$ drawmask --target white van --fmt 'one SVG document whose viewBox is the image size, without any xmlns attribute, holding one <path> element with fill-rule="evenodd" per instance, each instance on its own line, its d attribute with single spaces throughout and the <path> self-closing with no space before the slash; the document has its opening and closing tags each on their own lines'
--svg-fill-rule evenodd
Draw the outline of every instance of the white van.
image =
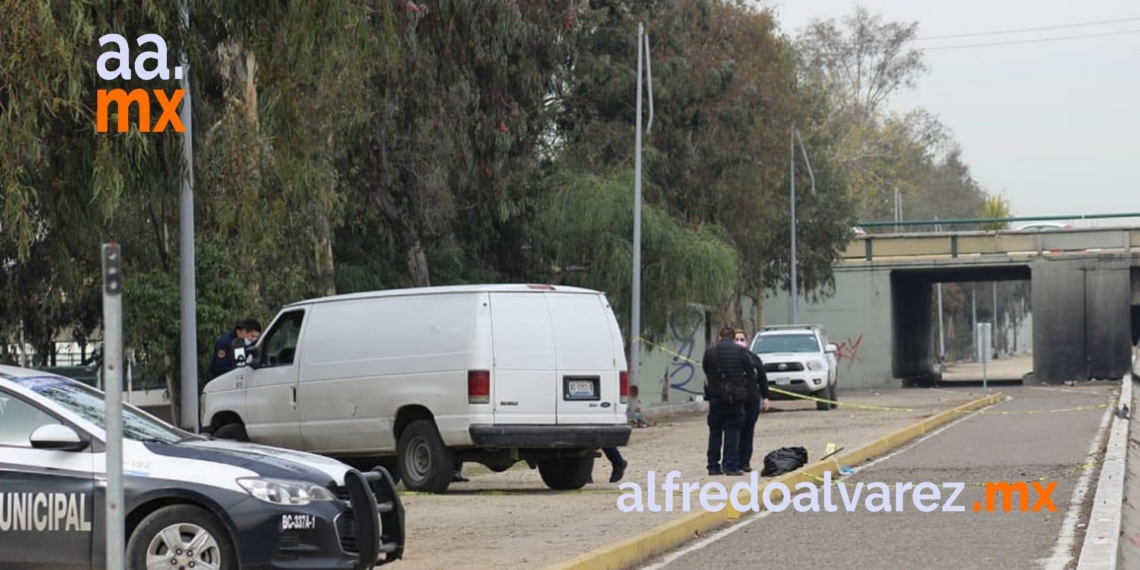
<svg viewBox="0 0 1140 570">
<path fill-rule="evenodd" d="M 549 285 L 480 285 L 408 289 L 335 296 L 296 303 L 283 308 L 248 354 L 246 364 L 219 377 L 204 387 L 202 430 L 218 438 L 242 440 L 328 455 L 353 465 L 389 467 L 412 490 L 442 492 L 448 488 L 458 461 L 480 463 L 499 473 L 522 461 L 537 469 L 551 489 L 579 489 L 588 482 L 599 447 L 626 446 L 631 433 L 624 414 L 628 391 L 627 364 L 621 332 L 606 296 L 598 291 Z"/>
</svg>

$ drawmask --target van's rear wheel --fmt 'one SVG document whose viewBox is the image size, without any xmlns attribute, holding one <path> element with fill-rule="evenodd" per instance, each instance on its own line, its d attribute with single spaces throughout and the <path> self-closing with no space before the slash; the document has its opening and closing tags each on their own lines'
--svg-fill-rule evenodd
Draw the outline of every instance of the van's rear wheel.
<svg viewBox="0 0 1140 570">
<path fill-rule="evenodd" d="M 560 458 L 551 460 L 539 461 L 538 468 L 542 479 L 549 488 L 555 490 L 575 490 L 584 487 L 590 480 L 594 465 L 594 457 L 590 455 L 585 457 Z"/>
<path fill-rule="evenodd" d="M 454 453 L 445 446 L 433 422 L 426 420 L 418 420 L 411 423 L 401 434 L 398 444 L 398 471 L 407 489 L 414 491 L 441 493 L 447 490 L 451 482 L 456 463 Z"/>
</svg>

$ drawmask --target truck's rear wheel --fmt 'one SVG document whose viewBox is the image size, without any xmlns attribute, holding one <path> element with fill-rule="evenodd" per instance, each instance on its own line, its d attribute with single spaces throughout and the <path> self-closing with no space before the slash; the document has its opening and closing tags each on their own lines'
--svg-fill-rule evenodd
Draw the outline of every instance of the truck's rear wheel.
<svg viewBox="0 0 1140 570">
<path fill-rule="evenodd" d="M 574 457 L 540 461 L 538 467 L 542 479 L 549 488 L 555 490 L 574 490 L 582 488 L 589 482 L 594 465 L 594 457 L 590 455 L 585 457 Z"/>
<path fill-rule="evenodd" d="M 411 423 L 401 434 L 398 444 L 398 470 L 406 488 L 413 491 L 440 493 L 445 492 L 451 483 L 456 463 L 454 453 L 445 446 L 433 422 L 426 420 L 418 420 Z"/>
</svg>

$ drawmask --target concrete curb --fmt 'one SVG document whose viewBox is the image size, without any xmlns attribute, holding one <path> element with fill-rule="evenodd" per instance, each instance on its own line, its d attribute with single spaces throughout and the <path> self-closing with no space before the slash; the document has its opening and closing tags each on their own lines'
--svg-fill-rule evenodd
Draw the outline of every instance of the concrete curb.
<svg viewBox="0 0 1140 570">
<path fill-rule="evenodd" d="M 550 566 L 547 570 L 624 570 L 684 544 L 706 532 L 740 518 L 744 513 L 736 510 L 728 500 L 723 510 L 717 512 L 701 511 L 664 524 L 641 535 L 594 550 L 566 562 Z M 1004 399 L 1004 394 L 996 393 L 937 414 L 899 431 L 878 439 L 839 458 L 815 462 L 796 471 L 773 479 L 760 487 L 759 491 L 762 495 L 768 484 L 781 483 L 791 490 L 801 483 L 815 484 L 829 472 L 836 474 L 840 465 L 853 466 L 892 450 L 972 411 L 998 403 Z M 782 492 L 776 489 L 770 495 L 773 502 L 781 500 Z M 740 494 L 741 504 L 748 504 L 751 497 Z"/>
<path fill-rule="evenodd" d="M 1116 570 L 1119 562 L 1120 543 L 1130 419 L 1114 416 L 1102 466 L 1098 480 L 1093 504 L 1083 545 L 1080 552 L 1077 570 Z M 1117 409 L 1122 405 L 1128 405 L 1132 414 L 1133 377 L 1130 372 L 1122 379 L 1122 386 Z"/>
</svg>

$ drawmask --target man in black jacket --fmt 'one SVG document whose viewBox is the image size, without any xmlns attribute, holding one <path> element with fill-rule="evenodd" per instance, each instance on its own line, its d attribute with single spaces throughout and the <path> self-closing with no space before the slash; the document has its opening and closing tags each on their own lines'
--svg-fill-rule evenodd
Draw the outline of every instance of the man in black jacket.
<svg viewBox="0 0 1140 570">
<path fill-rule="evenodd" d="M 719 342 L 705 351 L 702 365 L 706 376 L 706 396 L 709 402 L 708 423 L 710 429 L 707 453 L 709 475 L 725 474 L 732 476 L 742 475 L 739 455 L 741 430 L 744 424 L 745 408 L 748 391 L 747 385 L 756 383 L 756 369 L 748 350 L 734 343 L 735 328 L 725 327 L 720 330 Z M 723 448 L 723 464 L 720 458 Z"/>
<path fill-rule="evenodd" d="M 750 463 L 753 454 L 755 427 L 761 411 L 768 411 L 770 405 L 768 381 L 763 363 L 758 355 L 748 349 L 748 342 L 746 332 L 742 329 L 736 329 L 735 334 L 735 343 L 746 349 L 754 364 L 756 371 L 756 382 L 749 383 L 749 389 L 748 398 L 745 404 L 745 416 L 740 438 L 740 462 L 743 471 L 747 473 L 753 470 Z"/>
</svg>

